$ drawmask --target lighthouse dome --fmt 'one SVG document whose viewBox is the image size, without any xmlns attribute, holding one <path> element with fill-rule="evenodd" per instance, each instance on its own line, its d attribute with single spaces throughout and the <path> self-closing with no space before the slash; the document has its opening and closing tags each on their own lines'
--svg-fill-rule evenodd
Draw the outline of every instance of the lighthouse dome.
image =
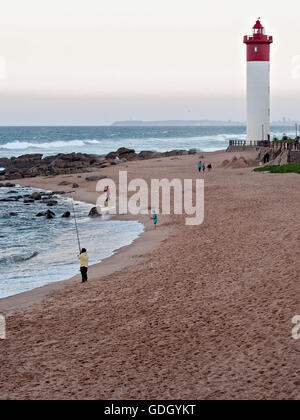
<svg viewBox="0 0 300 420">
<path fill-rule="evenodd" d="M 265 32 L 263 25 L 261 23 L 260 18 L 258 18 L 254 26 L 253 27 L 253 33 L 256 34 L 264 34 Z"/>
</svg>

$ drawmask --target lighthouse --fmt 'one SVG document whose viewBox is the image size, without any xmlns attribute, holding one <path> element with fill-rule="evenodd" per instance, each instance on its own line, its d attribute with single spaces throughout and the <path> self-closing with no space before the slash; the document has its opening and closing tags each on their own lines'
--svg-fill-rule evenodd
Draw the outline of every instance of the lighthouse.
<svg viewBox="0 0 300 420">
<path fill-rule="evenodd" d="M 251 142 L 270 139 L 270 46 L 273 42 L 273 37 L 265 34 L 265 30 L 259 18 L 253 28 L 253 36 L 244 36 L 244 42 L 247 46 L 247 143 Z"/>
</svg>

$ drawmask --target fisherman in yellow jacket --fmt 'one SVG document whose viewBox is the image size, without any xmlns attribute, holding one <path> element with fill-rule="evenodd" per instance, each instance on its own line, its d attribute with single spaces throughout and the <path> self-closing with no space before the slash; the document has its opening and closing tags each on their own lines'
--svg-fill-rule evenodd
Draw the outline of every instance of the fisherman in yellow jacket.
<svg viewBox="0 0 300 420">
<path fill-rule="evenodd" d="M 80 262 L 80 269 L 82 277 L 82 283 L 87 282 L 88 280 L 87 273 L 88 269 L 88 265 L 89 257 L 85 248 L 84 247 L 81 251 L 80 256 L 79 254 L 78 259 Z"/>
</svg>

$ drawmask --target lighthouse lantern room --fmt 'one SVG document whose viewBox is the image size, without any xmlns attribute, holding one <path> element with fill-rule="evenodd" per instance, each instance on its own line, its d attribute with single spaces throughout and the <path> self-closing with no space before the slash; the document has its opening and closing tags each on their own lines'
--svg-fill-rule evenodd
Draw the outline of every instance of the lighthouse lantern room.
<svg viewBox="0 0 300 420">
<path fill-rule="evenodd" d="M 270 46 L 273 42 L 273 37 L 265 34 L 265 30 L 259 18 L 253 28 L 253 36 L 244 36 L 244 42 L 247 46 L 247 142 L 265 140 L 270 140 Z"/>
</svg>

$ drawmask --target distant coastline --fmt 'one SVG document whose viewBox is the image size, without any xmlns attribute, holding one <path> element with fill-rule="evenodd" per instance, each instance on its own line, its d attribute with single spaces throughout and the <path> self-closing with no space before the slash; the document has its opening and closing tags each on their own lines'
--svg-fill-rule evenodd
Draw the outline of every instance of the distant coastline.
<svg viewBox="0 0 300 420">
<path fill-rule="evenodd" d="M 170 126 L 172 127 L 175 126 L 245 126 L 246 122 L 227 121 L 209 120 L 170 120 L 154 121 L 132 120 L 128 120 L 126 121 L 117 121 L 111 124 L 114 126 Z"/>
<path fill-rule="evenodd" d="M 125 121 L 115 121 L 110 125 L 118 127 L 122 126 L 127 127 L 147 127 L 151 126 L 158 127 L 167 126 L 165 127 L 200 126 L 207 127 L 212 126 L 225 127 L 223 126 L 234 127 L 246 127 L 246 122 L 235 121 L 205 120 L 168 120 L 154 121 L 133 120 L 129 120 Z M 284 122 L 280 121 L 271 122 L 271 126 L 277 127 L 278 126 L 290 128 L 294 126 L 295 122 L 291 121 Z"/>
</svg>

